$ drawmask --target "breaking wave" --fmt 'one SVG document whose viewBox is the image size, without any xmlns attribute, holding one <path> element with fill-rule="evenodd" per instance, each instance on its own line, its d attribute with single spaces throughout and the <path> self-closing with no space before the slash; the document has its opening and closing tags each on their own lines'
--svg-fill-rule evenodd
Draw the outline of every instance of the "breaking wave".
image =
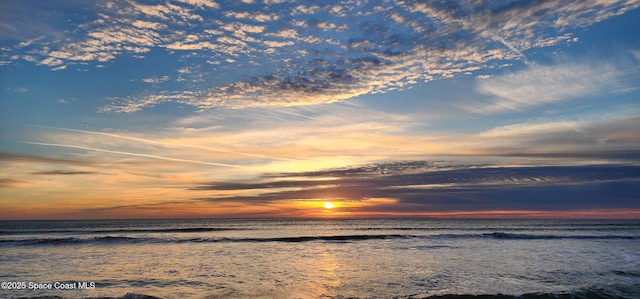
<svg viewBox="0 0 640 299">
<path fill-rule="evenodd" d="M 635 239 L 639 236 L 619 235 L 548 235 L 526 234 L 519 234 L 499 232 L 495 232 L 493 233 L 487 233 L 482 235 L 485 236 L 494 238 L 499 239 L 559 239 Z"/>
<path fill-rule="evenodd" d="M 122 233 L 191 233 L 214 232 L 223 231 L 242 230 L 237 228 L 222 228 L 200 227 L 192 227 L 190 228 L 156 228 L 146 229 L 138 228 L 116 229 L 88 230 L 71 230 L 67 229 L 53 230 L 31 230 L 19 231 L 21 230 L 13 231 L 0 231 L 0 235 L 38 234 L 62 233 L 69 234 L 99 234 Z"/>
<path fill-rule="evenodd" d="M 520 295 L 490 294 L 473 295 L 471 294 L 449 294 L 426 296 L 413 295 L 404 297 L 400 296 L 395 298 L 411 299 L 415 298 L 430 299 L 626 299 L 639 298 L 640 294 L 640 283 L 633 285 L 618 285 L 596 286 L 563 292 L 551 293 L 528 293 Z"/>
<path fill-rule="evenodd" d="M 426 235 L 392 234 L 371 234 L 304 236 L 282 237 L 258 237 L 240 238 L 218 237 L 184 237 L 180 238 L 176 237 L 140 237 L 118 236 L 98 236 L 90 238 L 74 237 L 48 238 L 18 239 L 0 239 L 0 246 L 72 245 L 79 244 L 132 244 L 155 243 L 220 243 L 243 242 L 257 243 L 258 242 L 277 242 L 294 243 L 319 241 L 330 242 L 350 242 L 372 240 L 409 239 L 456 239 L 479 238 L 489 238 L 507 240 L 536 240 L 559 239 L 592 239 L 597 240 L 620 239 L 639 239 L 639 236 L 619 235 L 550 235 L 518 234 L 499 232 L 492 233 L 472 234 L 448 234 Z"/>
</svg>

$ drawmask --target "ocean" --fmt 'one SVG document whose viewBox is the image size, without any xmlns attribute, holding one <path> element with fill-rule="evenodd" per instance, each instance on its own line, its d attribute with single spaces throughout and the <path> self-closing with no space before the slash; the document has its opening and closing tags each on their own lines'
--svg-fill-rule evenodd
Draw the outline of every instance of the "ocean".
<svg viewBox="0 0 640 299">
<path fill-rule="evenodd" d="M 0 221 L 0 298 L 32 298 L 36 297 L 71 298 L 370 298 L 640 298 L 640 220 L 504 220 L 458 219 L 194 219 L 186 220 L 18 221 Z"/>
</svg>

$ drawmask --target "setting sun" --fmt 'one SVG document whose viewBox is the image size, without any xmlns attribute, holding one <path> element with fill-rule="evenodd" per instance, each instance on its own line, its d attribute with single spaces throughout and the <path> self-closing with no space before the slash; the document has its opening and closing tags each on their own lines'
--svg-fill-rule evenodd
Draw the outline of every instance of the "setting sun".
<svg viewBox="0 0 640 299">
<path fill-rule="evenodd" d="M 331 202 L 324 202 L 324 204 L 323 204 L 326 209 L 331 209 L 335 207 L 335 205 Z"/>
</svg>

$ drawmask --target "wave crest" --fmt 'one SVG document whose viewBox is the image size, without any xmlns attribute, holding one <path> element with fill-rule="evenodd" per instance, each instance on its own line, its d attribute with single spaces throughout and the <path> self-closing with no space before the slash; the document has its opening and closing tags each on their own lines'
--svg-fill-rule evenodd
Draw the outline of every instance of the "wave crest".
<svg viewBox="0 0 640 299">
<path fill-rule="evenodd" d="M 632 240 L 640 238 L 639 236 L 619 235 L 549 235 L 519 234 L 499 232 L 471 234 L 448 234 L 426 235 L 394 234 L 367 234 L 345 235 L 328 235 L 281 237 L 249 237 L 243 238 L 221 237 L 194 237 L 190 238 L 169 236 L 134 237 L 126 236 L 98 236 L 91 238 L 72 237 L 50 238 L 20 239 L 0 239 L 0 246 L 9 246 L 13 245 L 24 246 L 53 245 L 98 244 L 132 244 L 155 243 L 220 243 L 243 242 L 253 243 L 270 242 L 277 242 L 294 243 L 319 241 L 341 243 L 372 240 L 405 239 L 431 239 L 436 240 L 482 238 L 490 238 L 502 240 L 542 240 L 565 239 L 590 239 L 597 240 L 628 239 Z"/>
</svg>

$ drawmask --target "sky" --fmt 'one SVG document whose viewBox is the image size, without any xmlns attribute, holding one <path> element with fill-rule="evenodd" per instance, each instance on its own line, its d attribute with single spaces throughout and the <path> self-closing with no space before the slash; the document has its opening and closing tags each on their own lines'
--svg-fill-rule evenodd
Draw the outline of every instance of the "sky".
<svg viewBox="0 0 640 299">
<path fill-rule="evenodd" d="M 387 1 L 189 0 L 141 1 L 22 0 L 0 2 L 0 219 L 82 219 L 235 217 L 357 217 L 640 218 L 640 1 Z"/>
</svg>

